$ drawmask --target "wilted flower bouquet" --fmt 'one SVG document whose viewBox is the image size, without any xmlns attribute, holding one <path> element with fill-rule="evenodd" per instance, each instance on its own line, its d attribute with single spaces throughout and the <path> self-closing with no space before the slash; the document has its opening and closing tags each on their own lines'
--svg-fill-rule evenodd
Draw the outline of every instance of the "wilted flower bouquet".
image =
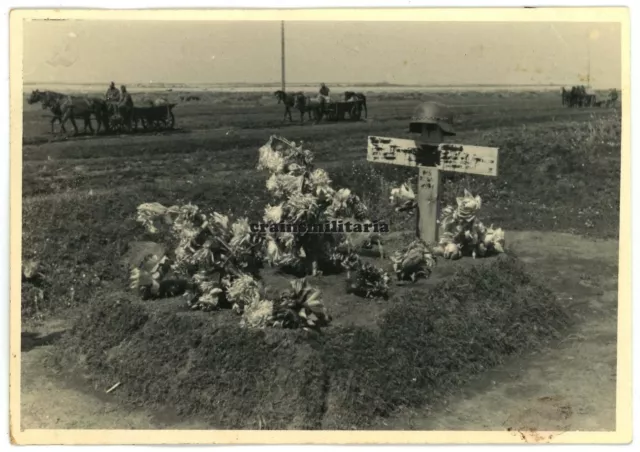
<svg viewBox="0 0 640 452">
<path fill-rule="evenodd" d="M 170 266 L 172 271 L 188 280 L 189 305 L 194 309 L 211 310 L 229 307 L 242 316 L 241 326 L 255 328 L 271 327 L 292 328 L 314 328 L 327 325 L 330 319 L 317 289 L 311 288 L 305 279 L 291 281 L 292 289 L 281 294 L 274 300 L 267 299 L 265 289 L 259 279 L 259 271 L 264 260 L 265 238 L 252 232 L 246 219 L 242 218 L 231 223 L 228 217 L 215 212 L 209 215 L 203 214 L 193 205 L 166 208 L 156 203 L 141 205 L 138 210 L 138 219 L 151 232 L 157 232 L 154 222 L 160 217 L 171 223 L 173 233 L 179 244 L 175 251 L 175 259 Z M 134 269 L 131 276 L 132 288 L 138 289 L 145 298 L 148 293 L 160 296 L 158 288 L 169 271 L 169 259 L 165 256 L 156 263 L 151 270 Z"/>
<path fill-rule="evenodd" d="M 264 262 L 272 265 L 297 267 L 315 275 L 330 268 L 347 271 L 352 291 L 366 297 L 387 295 L 389 277 L 385 272 L 370 265 L 363 265 L 357 253 L 358 249 L 380 241 L 374 232 L 297 231 L 286 228 L 301 224 L 324 225 L 333 221 L 366 223 L 367 210 L 359 197 L 347 189 L 334 189 L 325 170 L 313 168 L 313 153 L 284 139 L 273 136 L 260 148 L 258 168 L 272 173 L 266 184 L 275 201 L 265 208 L 264 221 L 270 228 L 266 231 L 252 231 L 246 218 L 238 218 L 232 222 L 228 216 L 215 212 L 205 213 L 193 204 L 166 207 L 158 203 L 144 203 L 137 208 L 137 221 L 154 235 L 165 229 L 177 245 L 172 256 L 151 256 L 146 265 L 131 271 L 131 287 L 145 298 L 159 298 L 173 293 L 161 290 L 170 274 L 182 280 L 192 309 L 213 310 L 228 307 L 242 315 L 242 324 L 246 326 L 314 327 L 326 325 L 330 319 L 321 301 L 319 292 L 309 287 L 305 279 L 293 281 L 291 290 L 270 301 L 258 276 Z M 349 276 L 351 271 L 357 272 L 354 281 Z"/>
<path fill-rule="evenodd" d="M 394 253 L 391 257 L 394 271 L 398 280 L 403 281 L 409 280 L 414 281 L 421 277 L 428 278 L 437 264 L 435 256 L 424 241 L 417 239 L 412 242 L 405 248 Z"/>
<path fill-rule="evenodd" d="M 368 263 L 362 263 L 357 266 L 353 279 L 347 275 L 347 292 L 352 293 L 365 298 L 376 297 L 382 297 L 386 299 L 389 293 L 389 287 L 390 277 L 387 272 Z"/>
<path fill-rule="evenodd" d="M 482 203 L 480 196 L 474 196 L 465 188 L 463 196 L 456 199 L 457 207 L 447 206 L 441 212 L 439 231 L 439 242 L 432 250 L 433 254 L 449 259 L 457 259 L 463 255 L 484 256 L 490 253 L 503 253 L 505 240 L 504 232 L 501 228 L 487 227 L 477 218 L 477 214 L 481 207 Z M 397 211 L 407 211 L 417 208 L 416 196 L 409 183 L 405 183 L 399 187 L 391 190 L 390 202 L 394 205 Z"/>
<path fill-rule="evenodd" d="M 263 261 L 263 248 L 264 238 L 251 232 L 247 218 L 241 218 L 232 223 L 227 216 L 215 212 L 208 214 L 202 213 L 198 207 L 190 204 L 166 208 L 156 203 L 139 205 L 138 210 L 138 220 L 152 233 L 158 232 L 155 223 L 159 217 L 171 225 L 170 233 L 178 244 L 175 250 L 171 270 L 179 277 L 185 278 L 188 282 L 188 294 L 190 298 L 190 305 L 195 309 L 216 309 L 227 304 L 232 304 L 236 310 L 242 311 L 242 307 L 233 297 L 234 287 L 244 276 L 257 277 Z M 162 273 L 155 272 L 152 276 L 153 281 L 166 275 L 166 271 Z M 139 288 L 142 292 L 147 285 L 139 277 L 135 279 L 131 279 L 140 281 Z M 157 281 L 151 285 L 157 285 Z"/>
<path fill-rule="evenodd" d="M 505 240 L 504 231 L 500 228 L 494 229 L 493 224 L 488 228 L 477 218 L 477 214 L 481 207 L 482 203 L 480 196 L 473 196 L 466 188 L 462 197 L 456 198 L 457 207 L 447 206 L 441 211 L 439 243 L 434 249 L 435 253 L 449 259 L 456 259 L 464 255 L 470 255 L 474 258 L 478 256 L 482 257 L 490 253 L 503 253 Z"/>
<path fill-rule="evenodd" d="M 271 175 L 267 182 L 267 189 L 274 199 L 274 205 L 268 205 L 265 210 L 264 220 L 270 227 L 266 238 L 267 244 L 266 248 L 267 260 L 273 265 L 293 267 L 315 275 L 328 270 L 344 270 L 348 272 L 359 269 L 362 264 L 357 254 L 358 249 L 364 246 L 370 246 L 372 242 L 379 242 L 379 237 L 373 232 L 364 232 L 290 231 L 285 228 L 303 224 L 308 226 L 330 224 L 335 221 L 345 224 L 348 222 L 367 223 L 367 209 L 358 196 L 347 189 L 334 189 L 330 178 L 325 170 L 313 167 L 313 154 L 294 142 L 290 142 L 280 137 L 272 136 L 266 144 L 260 148 L 258 169 L 268 171 Z"/>
</svg>

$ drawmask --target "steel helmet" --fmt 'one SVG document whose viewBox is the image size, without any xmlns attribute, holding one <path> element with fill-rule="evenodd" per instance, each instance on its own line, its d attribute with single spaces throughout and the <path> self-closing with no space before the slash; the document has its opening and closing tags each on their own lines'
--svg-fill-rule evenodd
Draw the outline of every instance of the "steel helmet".
<svg viewBox="0 0 640 452">
<path fill-rule="evenodd" d="M 456 135 L 453 126 L 453 114 L 446 106 L 433 102 L 423 102 L 414 109 L 410 124 L 410 133 L 419 133 L 422 131 L 421 124 L 437 124 L 442 130 L 445 135 Z"/>
</svg>

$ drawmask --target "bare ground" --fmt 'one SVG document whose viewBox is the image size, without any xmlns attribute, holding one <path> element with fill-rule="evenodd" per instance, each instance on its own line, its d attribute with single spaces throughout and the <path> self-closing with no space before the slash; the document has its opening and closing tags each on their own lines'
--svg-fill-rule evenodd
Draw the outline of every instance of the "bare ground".
<svg viewBox="0 0 640 452">
<path fill-rule="evenodd" d="M 512 232 L 507 235 L 508 244 L 531 269 L 542 274 L 559 297 L 581 321 L 563 340 L 545 349 L 486 372 L 438 407 L 403 412 L 400 416 L 382 421 L 373 428 L 383 429 L 452 430 L 570 430 L 609 431 L 615 429 L 615 415 L 618 241 L 587 239 L 573 235 L 548 232 Z M 92 388 L 79 377 L 57 375 L 46 363 L 51 344 L 66 326 L 62 319 L 51 319 L 33 328 L 23 327 L 23 333 L 21 415 L 22 428 L 172 429 L 202 429 L 210 427 L 197 419 L 179 420 L 171 413 L 130 409 L 116 402 L 105 388 L 99 391 Z"/>
</svg>

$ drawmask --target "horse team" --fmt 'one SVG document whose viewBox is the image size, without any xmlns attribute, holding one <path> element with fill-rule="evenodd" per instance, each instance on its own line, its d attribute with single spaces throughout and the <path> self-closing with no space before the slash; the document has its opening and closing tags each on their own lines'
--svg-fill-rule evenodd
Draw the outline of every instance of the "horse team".
<svg viewBox="0 0 640 452">
<path fill-rule="evenodd" d="M 613 89 L 609 92 L 606 100 L 597 100 L 596 94 L 587 90 L 585 86 L 572 86 L 571 89 L 562 88 L 562 105 L 570 107 L 611 107 L 615 105 L 618 98 L 617 90 Z"/>
<path fill-rule="evenodd" d="M 54 123 L 59 122 L 62 133 L 66 133 L 65 124 L 70 121 L 77 135 L 78 131 L 76 119 L 82 119 L 84 123 L 84 132 L 99 133 L 103 127 L 107 132 L 112 129 L 137 129 L 140 122 L 144 129 L 161 126 L 174 128 L 175 120 L 172 110 L 176 104 L 157 102 L 145 107 L 132 107 L 128 113 L 115 115 L 106 100 L 87 96 L 75 96 L 49 91 L 34 90 L 26 101 L 31 104 L 40 102 L 43 109 L 49 110 L 53 115 L 51 122 L 51 132 L 54 133 Z M 324 96 L 312 97 L 301 92 L 287 93 L 279 89 L 274 95 L 285 107 L 283 120 L 293 121 L 292 110 L 297 110 L 300 115 L 300 123 L 304 122 L 305 115 L 317 123 L 329 112 L 329 106 L 348 106 L 345 110 L 353 119 L 359 119 L 362 110 L 367 118 L 366 95 L 346 90 L 343 102 L 333 103 Z M 562 105 L 570 107 L 613 107 L 618 99 L 618 91 L 612 88 L 606 100 L 598 101 L 596 95 L 582 86 L 574 86 L 569 89 L 562 87 Z M 91 121 L 92 116 L 96 121 L 98 129 L 94 131 Z"/>
<path fill-rule="evenodd" d="M 300 114 L 300 123 L 304 122 L 305 113 L 308 115 L 309 120 L 314 119 L 316 123 L 326 116 L 329 108 L 333 103 L 327 100 L 326 96 L 319 95 L 316 99 L 301 92 L 287 93 L 281 90 L 276 90 L 273 95 L 278 99 L 278 104 L 282 103 L 285 107 L 283 119 L 293 121 L 292 116 L 292 110 L 298 110 Z M 348 103 L 352 107 L 347 109 L 349 115 L 359 118 L 363 110 L 366 118 L 368 113 L 367 111 L 366 96 L 362 93 L 358 93 L 351 91 L 344 92 L 344 102 L 338 104 Z"/>
<path fill-rule="evenodd" d="M 30 104 L 41 103 L 43 109 L 48 110 L 53 114 L 50 124 L 52 134 L 56 122 L 60 123 L 61 133 L 67 133 L 66 124 L 70 121 L 76 134 L 79 132 L 76 120 L 84 120 L 84 132 L 89 132 L 97 134 L 103 129 L 107 132 L 114 130 L 126 130 L 137 129 L 140 122 L 144 129 L 161 126 L 173 128 L 175 123 L 175 118 L 172 110 L 175 105 L 165 102 L 150 102 L 149 106 L 142 107 L 134 106 L 129 109 L 119 107 L 114 109 L 109 101 L 94 97 L 69 95 L 56 92 L 35 90 L 31 94 L 26 101 Z M 367 117 L 366 95 L 347 90 L 344 94 L 344 102 L 332 103 L 327 96 L 320 96 L 313 98 L 301 92 L 289 93 L 282 91 L 275 91 L 275 96 L 285 107 L 284 119 L 288 118 L 293 121 L 292 110 L 298 110 L 300 114 L 300 121 L 304 122 L 305 113 L 311 121 L 313 117 L 317 123 L 331 111 L 332 106 L 349 107 L 341 109 L 354 119 L 359 119 L 362 110 Z M 91 121 L 92 117 L 97 122 L 97 131 L 93 127 Z"/>
<path fill-rule="evenodd" d="M 51 121 L 51 132 L 54 133 L 54 126 L 56 122 L 60 123 L 61 131 L 66 134 L 65 124 L 70 121 L 77 135 L 78 131 L 76 119 L 82 119 L 84 123 L 84 133 L 88 130 L 92 133 L 98 134 L 103 127 L 106 132 L 113 130 L 128 130 L 137 129 L 140 123 L 144 129 L 157 128 L 162 126 L 173 128 L 175 120 L 172 110 L 175 104 L 161 103 L 144 107 L 138 107 L 134 106 L 128 109 L 113 109 L 108 101 L 94 97 L 69 95 L 50 91 L 44 91 L 34 90 L 26 101 L 30 104 L 41 103 L 43 109 L 48 110 L 53 114 Z M 91 121 L 92 117 L 97 121 L 97 131 L 93 127 Z"/>
</svg>

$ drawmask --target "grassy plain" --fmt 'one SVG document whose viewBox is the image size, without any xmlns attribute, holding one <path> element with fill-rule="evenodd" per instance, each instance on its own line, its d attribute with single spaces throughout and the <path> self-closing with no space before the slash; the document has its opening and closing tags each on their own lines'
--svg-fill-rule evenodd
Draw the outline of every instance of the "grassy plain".
<svg viewBox="0 0 640 452">
<path fill-rule="evenodd" d="M 25 104 L 23 166 L 23 259 L 40 261 L 44 279 L 23 285 L 22 310 L 26 325 L 74 317 L 81 311 L 87 321 L 63 322 L 73 333 L 60 342 L 94 363 L 92 381 L 101 386 L 125 372 L 129 382 L 114 396 L 159 410 L 160 399 L 176 400 L 179 413 L 202 416 L 218 403 L 210 425 L 258 428 L 364 428 L 372 425 L 400 428 L 501 428 L 497 416 L 483 423 L 489 412 L 507 411 L 511 428 L 614 427 L 608 414 L 615 396 L 615 336 L 620 163 L 620 126 L 619 109 L 563 109 L 557 93 L 491 93 L 451 92 L 422 95 L 415 93 L 380 93 L 370 95 L 368 120 L 356 123 L 291 124 L 282 120 L 282 106 L 266 93 L 199 94 L 200 101 L 180 103 L 175 109 L 177 131 L 119 136 L 82 136 L 65 139 L 51 134 L 41 108 Z M 308 342 L 293 334 L 258 341 L 265 350 L 250 347 L 236 357 L 189 353 L 193 345 L 180 331 L 191 330 L 212 349 L 232 336 L 224 320 L 180 314 L 177 301 L 146 308 L 126 294 L 127 274 L 123 261 L 131 242 L 152 239 L 134 221 L 136 205 L 154 200 L 168 205 L 189 202 L 257 220 L 269 199 L 265 189 L 266 176 L 256 171 L 257 150 L 272 133 L 305 143 L 338 186 L 351 188 L 366 201 L 374 218 L 390 223 L 389 249 L 405 243 L 415 219 L 395 212 L 387 205 L 390 188 L 416 174 L 414 170 L 366 163 L 366 135 L 408 137 L 408 118 L 415 103 L 428 99 L 449 104 L 457 114 L 457 142 L 500 147 L 499 177 L 451 175 L 445 179 L 445 202 L 450 202 L 466 188 L 483 198 L 482 220 L 507 229 L 507 243 L 518 258 L 444 264 L 427 284 L 398 288 L 390 304 L 344 295 L 339 277 L 317 281 L 336 320 L 336 333 Z M 431 414 L 445 400 L 454 400 L 458 391 L 473 391 L 467 381 L 506 361 L 551 346 L 542 367 L 554 375 L 557 394 L 550 395 L 524 378 L 500 376 L 502 391 L 523 391 L 529 399 L 484 388 L 456 403 L 478 400 L 478 416 L 452 411 L 448 425 L 436 424 Z M 155 382 L 141 369 L 113 364 L 155 359 L 155 351 L 144 348 L 154 341 L 158 350 L 167 350 L 163 334 L 172 327 L 181 338 L 172 358 L 160 353 L 148 369 L 163 376 Z M 230 382 L 222 387 L 202 382 L 197 373 L 220 362 L 218 381 Z M 288 361 L 305 370 L 291 382 L 279 372 Z M 258 381 L 257 387 L 230 383 L 243 380 L 232 373 L 243 368 Z M 560 331 L 578 342 L 553 346 L 547 341 Z M 548 357 L 564 353 L 581 356 L 558 365 Z M 111 307 L 116 297 L 132 310 L 118 314 Z M 457 310 L 436 300 L 468 300 Z M 590 338 L 584 326 L 605 336 L 607 341 Z M 460 361 L 437 352 L 460 352 Z M 494 290 L 478 288 L 493 277 Z M 275 348 L 282 344 L 272 359 L 259 364 Z M 536 408 L 541 400 L 550 401 L 552 407 Z M 161 364 L 177 362 L 175 372 Z M 583 378 L 569 381 L 566 371 Z M 286 398 L 288 384 L 297 395 Z M 81 340 L 84 329 L 94 334 Z M 262 385 L 275 381 L 277 390 Z M 485 344 L 468 346 L 471 339 Z"/>
</svg>

